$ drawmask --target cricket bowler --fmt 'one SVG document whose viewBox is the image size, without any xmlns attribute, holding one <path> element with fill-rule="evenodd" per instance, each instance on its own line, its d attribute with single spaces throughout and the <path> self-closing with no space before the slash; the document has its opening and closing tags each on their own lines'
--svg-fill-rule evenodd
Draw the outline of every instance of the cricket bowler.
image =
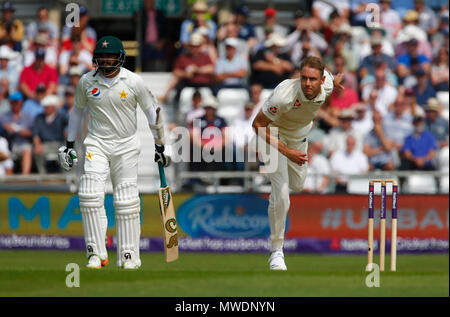
<svg viewBox="0 0 450 317">
<path fill-rule="evenodd" d="M 84 141 L 86 147 L 84 173 L 80 179 L 78 193 L 88 261 L 87 268 L 100 268 L 109 262 L 105 243 L 107 220 L 104 204 L 105 184 L 109 173 L 113 187 L 113 195 L 115 211 L 117 246 L 117 265 L 124 269 L 138 269 L 141 264 L 139 251 L 140 231 L 140 202 L 137 184 L 137 167 L 140 145 L 137 129 L 137 105 L 139 105 L 145 114 L 155 140 L 155 161 L 167 166 L 169 160 L 164 154 L 164 135 L 160 117 L 157 113 L 157 102 L 146 87 L 142 77 L 122 67 L 125 60 L 125 52 L 122 42 L 115 36 L 104 36 L 97 41 L 92 61 L 96 69 L 83 75 L 77 85 L 74 106 L 69 118 L 67 144 L 59 149 L 59 158 L 61 166 L 68 172 L 77 162 L 77 155 L 74 149 L 74 142 L 81 124 L 84 108 L 88 107 L 89 114 L 88 133 Z"/>
<path fill-rule="evenodd" d="M 270 270 L 287 270 L 284 259 L 283 247 L 286 219 L 290 204 L 289 191 L 301 192 L 306 176 L 307 160 L 307 136 L 313 124 L 313 120 L 318 110 L 332 92 L 335 86 L 343 89 L 340 83 L 344 74 L 337 74 L 334 78 L 331 73 L 327 71 L 319 58 L 310 56 L 304 59 L 301 64 L 299 78 L 284 80 L 277 86 L 262 107 L 252 123 L 256 133 L 263 131 L 258 136 L 268 144 L 272 144 L 278 151 L 278 163 L 274 172 L 268 173 L 271 184 L 271 192 L 269 200 L 268 214 L 270 224 L 271 254 L 269 260 Z M 278 136 L 269 133 L 272 126 L 278 128 Z"/>
</svg>

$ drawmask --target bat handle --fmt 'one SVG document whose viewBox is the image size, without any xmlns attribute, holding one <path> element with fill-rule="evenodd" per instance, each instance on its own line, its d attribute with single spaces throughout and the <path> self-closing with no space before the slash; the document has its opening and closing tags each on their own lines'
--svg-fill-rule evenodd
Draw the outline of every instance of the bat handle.
<svg viewBox="0 0 450 317">
<path fill-rule="evenodd" d="M 161 162 L 158 162 L 159 173 L 161 185 L 161 188 L 163 188 L 167 187 L 167 184 L 165 175 L 164 168 Z"/>
</svg>

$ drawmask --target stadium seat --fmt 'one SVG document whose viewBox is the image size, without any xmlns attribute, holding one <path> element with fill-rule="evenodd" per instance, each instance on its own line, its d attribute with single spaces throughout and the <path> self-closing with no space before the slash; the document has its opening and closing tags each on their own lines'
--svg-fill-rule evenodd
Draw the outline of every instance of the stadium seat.
<svg viewBox="0 0 450 317">
<path fill-rule="evenodd" d="M 448 194 L 449 192 L 449 175 L 445 175 L 447 176 L 442 176 L 440 179 L 440 193 Z"/>
<path fill-rule="evenodd" d="M 191 109 L 192 105 L 192 97 L 196 89 L 197 88 L 190 87 L 186 87 L 184 88 L 183 88 L 180 94 L 179 105 L 179 111 L 183 114 L 185 114 Z M 212 96 L 212 92 L 210 88 L 206 87 L 200 87 L 202 88 L 198 88 L 203 100 L 208 96 Z"/>
<path fill-rule="evenodd" d="M 220 89 L 217 95 L 217 99 L 219 104 L 218 111 L 218 115 L 222 117 L 226 120 L 230 126 L 236 118 L 243 113 L 244 105 L 249 99 L 248 93 L 246 89 L 227 89 L 223 88 L 225 89 Z"/>
<path fill-rule="evenodd" d="M 428 175 L 410 175 L 407 179 L 406 186 L 408 194 L 409 193 L 415 193 L 419 194 L 420 193 L 432 194 L 437 193 L 438 188 L 434 176 Z"/>
</svg>

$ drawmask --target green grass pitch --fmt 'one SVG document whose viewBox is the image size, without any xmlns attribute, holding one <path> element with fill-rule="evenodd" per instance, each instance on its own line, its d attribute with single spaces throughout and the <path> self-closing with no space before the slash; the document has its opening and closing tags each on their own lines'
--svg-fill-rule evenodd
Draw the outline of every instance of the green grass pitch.
<svg viewBox="0 0 450 317">
<path fill-rule="evenodd" d="M 85 268 L 86 260 L 83 252 L 1 250 L 0 255 L 0 297 L 17 296 L 23 297 L 34 296 L 59 296 L 76 297 L 80 296 L 157 297 L 341 297 L 403 296 L 408 297 L 449 297 L 449 254 L 431 255 L 398 255 L 397 272 L 381 272 L 379 288 L 367 288 L 365 282 L 368 273 L 364 272 L 367 256 L 294 254 L 286 254 L 287 272 L 272 272 L 268 270 L 267 254 L 222 254 L 200 253 L 181 253 L 178 261 L 165 264 L 162 253 L 141 253 L 142 267 L 136 271 L 125 271 L 117 268 L 115 262 L 115 252 L 110 252 L 110 264 L 101 270 L 90 270 Z M 65 269 L 68 263 L 77 263 L 80 267 L 80 288 L 68 288 L 65 283 L 68 273 Z M 385 260 L 388 268 L 389 257 Z"/>
</svg>

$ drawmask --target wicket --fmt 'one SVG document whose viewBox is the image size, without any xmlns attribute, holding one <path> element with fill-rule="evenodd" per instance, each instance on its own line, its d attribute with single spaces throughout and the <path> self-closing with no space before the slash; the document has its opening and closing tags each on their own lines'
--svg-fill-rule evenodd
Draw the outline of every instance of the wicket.
<svg viewBox="0 0 450 317">
<path fill-rule="evenodd" d="M 374 183 L 381 183 L 381 197 L 380 230 L 380 243 L 379 247 L 380 255 L 379 265 L 380 271 L 384 271 L 385 263 L 385 248 L 386 226 L 386 184 L 391 182 L 393 187 L 392 192 L 392 209 L 391 232 L 391 256 L 390 271 L 396 271 L 397 239 L 397 209 L 398 187 L 397 181 L 392 179 L 380 180 L 382 179 L 374 179 L 369 182 L 369 200 L 368 223 L 368 266 L 367 268 L 370 272 L 373 268 L 373 261 L 374 217 Z"/>
</svg>

